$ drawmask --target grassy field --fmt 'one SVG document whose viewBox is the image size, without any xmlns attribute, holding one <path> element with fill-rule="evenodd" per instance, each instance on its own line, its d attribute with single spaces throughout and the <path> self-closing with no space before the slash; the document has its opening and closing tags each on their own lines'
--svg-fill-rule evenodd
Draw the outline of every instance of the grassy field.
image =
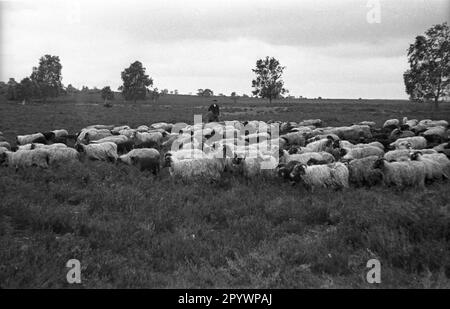
<svg viewBox="0 0 450 309">
<path fill-rule="evenodd" d="M 149 288 L 371 288 L 375 287 L 450 288 L 450 202 L 449 183 L 435 183 L 422 191 L 412 190 L 398 191 L 381 187 L 309 193 L 301 187 L 269 179 L 248 180 L 227 176 L 218 183 L 199 183 L 188 185 L 171 180 L 164 169 L 158 177 L 127 167 L 98 162 L 55 167 L 48 170 L 30 169 L 17 171 L 7 168 L 0 168 L 0 288 L 28 287 L 33 288 L 79 287 L 88 288 L 144 287 Z M 329 100 L 275 101 L 271 104 L 257 99 L 240 99 L 236 104 L 228 98 L 203 98 L 184 96 L 165 96 L 156 103 L 148 101 L 132 104 L 116 99 L 111 108 L 105 108 L 97 95 L 80 97 L 68 97 L 45 103 L 22 104 L 0 101 L 0 129 L 11 142 L 17 134 L 63 128 L 74 132 L 90 124 L 125 124 L 136 126 L 160 121 L 193 123 L 193 114 L 204 114 L 208 106 L 216 99 L 224 119 L 299 120 L 319 117 L 328 125 L 344 125 L 370 119 L 381 125 L 386 119 L 406 116 L 410 118 L 430 118 L 450 120 L 450 104 L 442 105 L 439 112 L 432 114 L 429 106 L 414 104 L 404 101 Z M 66 262 L 73 258 L 81 260 L 83 282 L 79 285 L 69 285 L 66 280 Z M 381 263 L 381 284 L 374 286 L 366 282 L 366 262 L 377 257 Z"/>
</svg>

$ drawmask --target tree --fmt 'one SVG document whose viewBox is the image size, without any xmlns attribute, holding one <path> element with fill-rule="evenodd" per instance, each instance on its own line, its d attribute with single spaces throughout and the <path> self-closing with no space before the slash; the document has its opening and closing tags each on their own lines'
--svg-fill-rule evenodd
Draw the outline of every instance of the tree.
<svg viewBox="0 0 450 309">
<path fill-rule="evenodd" d="M 17 85 L 17 95 L 16 100 L 25 101 L 25 102 L 29 102 L 33 96 L 35 92 L 33 88 L 34 88 L 34 85 L 30 78 L 26 77 L 27 78 L 22 79 L 20 83 L 20 84 Z"/>
<path fill-rule="evenodd" d="M 230 96 L 234 103 L 236 103 L 238 98 L 240 97 L 238 96 L 237 96 L 236 92 L 232 92 Z"/>
<path fill-rule="evenodd" d="M 132 100 L 135 102 L 139 99 L 145 99 L 148 88 L 153 85 L 153 80 L 149 76 L 145 74 L 146 68 L 142 66 L 142 62 L 136 61 L 133 63 L 121 73 L 121 77 L 123 82 L 122 94 L 126 100 Z"/>
<path fill-rule="evenodd" d="M 110 86 L 105 86 L 101 91 L 101 96 L 102 98 L 105 102 L 105 104 L 107 100 L 113 100 L 114 98 L 114 94 L 111 89 Z"/>
<path fill-rule="evenodd" d="M 16 82 L 14 78 L 10 78 L 7 84 L 6 96 L 7 100 L 17 100 L 17 92 L 18 88 L 17 87 L 18 83 Z"/>
<path fill-rule="evenodd" d="M 433 100 L 435 109 L 438 108 L 439 99 L 444 97 L 450 94 L 450 31 L 447 23 L 442 23 L 434 26 L 427 30 L 424 35 L 417 36 L 414 43 L 409 46 L 408 53 L 408 60 L 410 68 L 403 74 L 406 91 L 411 100 L 419 102 Z"/>
<path fill-rule="evenodd" d="M 256 69 L 252 69 L 253 72 L 256 73 L 256 79 L 252 80 L 252 87 L 256 89 L 252 91 L 253 95 L 258 96 L 262 98 L 268 98 L 270 103 L 272 102 L 272 99 L 278 98 L 280 94 L 284 94 L 287 90 L 283 88 L 284 82 L 282 79 L 283 69 L 284 71 L 285 67 L 281 66 L 278 60 L 272 57 L 271 59 L 268 55 L 265 59 L 261 59 L 257 60 L 256 65 Z"/>
<path fill-rule="evenodd" d="M 207 88 L 208 89 L 198 89 L 197 94 L 198 96 L 202 96 L 206 97 L 213 96 L 213 91 Z"/>
<path fill-rule="evenodd" d="M 33 67 L 33 71 L 31 75 L 31 80 L 39 89 L 38 93 L 40 98 L 42 98 L 45 102 L 48 97 L 57 97 L 61 93 L 63 89 L 61 72 L 62 68 L 59 57 L 50 55 L 46 55 L 40 58 L 38 67 Z"/>
<path fill-rule="evenodd" d="M 162 91 L 161 94 L 158 89 L 159 88 L 154 88 L 153 90 L 149 92 L 150 94 L 151 100 L 155 102 L 159 99 L 160 95 L 162 95 Z"/>
<path fill-rule="evenodd" d="M 69 94 L 74 94 L 79 92 L 80 91 L 71 84 L 69 84 L 66 89 L 66 92 Z"/>
</svg>

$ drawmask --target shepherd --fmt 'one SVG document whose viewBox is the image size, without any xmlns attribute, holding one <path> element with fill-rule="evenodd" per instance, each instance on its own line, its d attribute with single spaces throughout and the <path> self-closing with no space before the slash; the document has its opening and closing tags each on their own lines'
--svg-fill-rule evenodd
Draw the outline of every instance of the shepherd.
<svg viewBox="0 0 450 309">
<path fill-rule="evenodd" d="M 215 103 L 211 105 L 210 105 L 208 109 L 208 112 L 206 116 L 206 120 L 208 123 L 211 122 L 219 122 L 219 113 L 220 115 L 219 106 Z"/>
</svg>

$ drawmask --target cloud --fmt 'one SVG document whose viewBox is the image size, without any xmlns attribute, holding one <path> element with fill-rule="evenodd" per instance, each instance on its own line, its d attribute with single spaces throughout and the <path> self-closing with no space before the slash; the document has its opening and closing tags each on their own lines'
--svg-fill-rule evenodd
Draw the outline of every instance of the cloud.
<svg viewBox="0 0 450 309">
<path fill-rule="evenodd" d="M 201 1 L 163 0 L 153 1 L 133 0 L 83 1 L 70 0 L 0 1 L 1 18 L 0 39 L 0 81 L 12 77 L 19 79 L 30 74 L 32 66 L 37 65 L 39 57 L 47 53 L 59 55 L 63 65 L 63 82 L 67 84 L 97 86 L 111 85 L 114 89 L 120 85 L 120 72 L 134 60 L 143 61 L 158 88 L 178 89 L 184 93 L 192 92 L 199 88 L 210 88 L 218 92 L 229 93 L 233 91 L 250 93 L 251 70 L 257 59 L 269 55 L 277 57 L 287 67 L 285 75 L 286 86 L 295 95 L 331 97 L 356 97 L 405 98 L 402 74 L 406 67 L 406 50 L 415 37 L 434 24 L 449 20 L 449 0 L 381 0 L 381 23 L 368 24 L 366 16 L 369 9 L 366 0 L 328 1 L 255 0 Z"/>
</svg>

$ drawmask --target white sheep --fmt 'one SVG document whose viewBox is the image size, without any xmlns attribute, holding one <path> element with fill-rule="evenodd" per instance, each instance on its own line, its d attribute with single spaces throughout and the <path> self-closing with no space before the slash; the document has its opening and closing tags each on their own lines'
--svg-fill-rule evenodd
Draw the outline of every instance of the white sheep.
<svg viewBox="0 0 450 309">
<path fill-rule="evenodd" d="M 115 135 L 120 134 L 120 131 L 125 130 L 130 130 L 131 128 L 127 125 L 121 125 L 123 126 L 118 126 L 113 128 L 110 133 L 117 134 Z"/>
<path fill-rule="evenodd" d="M 213 158 L 192 159 L 188 159 L 180 160 L 173 156 L 166 156 L 166 162 L 169 167 L 169 172 L 172 177 L 176 179 L 181 179 L 184 181 L 190 181 L 203 179 L 206 180 L 219 180 L 224 170 L 224 164 L 220 160 Z"/>
<path fill-rule="evenodd" d="M 383 128 L 391 129 L 399 126 L 400 125 L 400 121 L 397 119 L 389 119 L 388 121 L 387 119 L 383 125 Z"/>
<path fill-rule="evenodd" d="M 163 134 L 160 132 L 138 132 L 136 131 L 132 137 L 136 148 L 151 148 L 160 149 L 162 144 L 163 138 Z"/>
<path fill-rule="evenodd" d="M 11 148 L 10 144 L 6 141 L 0 141 L 0 147 L 3 147 L 9 149 L 7 150 L 11 150 Z"/>
<path fill-rule="evenodd" d="M 45 136 L 41 133 L 34 133 L 36 134 L 23 135 L 19 135 L 16 137 L 16 141 L 18 145 L 22 145 L 29 144 L 36 142 L 46 143 L 46 139 Z"/>
<path fill-rule="evenodd" d="M 57 164 L 72 162 L 78 162 L 80 158 L 80 155 L 75 149 L 67 147 L 60 147 L 58 148 L 46 148 L 48 149 L 43 148 L 47 151 L 49 158 L 49 166 Z"/>
<path fill-rule="evenodd" d="M 410 186 L 415 187 L 424 188 L 425 184 L 425 167 L 421 164 L 417 164 L 417 162 L 410 161 L 392 162 L 387 162 L 385 159 L 381 158 L 374 163 L 374 168 L 382 171 L 383 176 L 383 180 L 386 186 L 392 185 L 397 187 L 402 188 Z"/>
<path fill-rule="evenodd" d="M 422 136 L 413 136 L 415 137 L 411 137 L 401 138 L 390 144 L 390 147 L 397 149 L 403 149 L 407 148 L 418 149 L 422 149 L 427 147 L 427 143 L 426 139 Z"/>
<path fill-rule="evenodd" d="M 77 142 L 79 143 L 83 143 L 87 144 L 93 141 L 101 139 L 112 135 L 111 131 L 108 129 L 103 128 L 99 129 L 97 129 L 94 127 L 87 127 L 89 128 L 82 129 L 77 138 Z"/>
<path fill-rule="evenodd" d="M 432 127 L 439 126 L 448 127 L 448 122 L 445 120 L 436 120 L 424 119 L 419 122 L 419 125 L 423 125 L 427 127 L 427 128 Z"/>
<path fill-rule="evenodd" d="M 341 149 L 341 154 L 343 162 L 344 161 L 350 161 L 354 159 L 359 159 L 370 156 L 382 156 L 384 155 L 384 151 L 378 147 L 372 146 L 366 146 L 368 147 L 358 148 L 347 149 L 345 148 Z"/>
<path fill-rule="evenodd" d="M 138 167 L 142 171 L 147 170 L 151 171 L 155 174 L 159 173 L 160 167 L 160 155 L 159 151 L 153 148 L 142 148 L 138 149 L 133 149 L 128 153 L 119 157 L 117 162 L 122 162 L 129 165 L 133 165 Z"/>
<path fill-rule="evenodd" d="M 316 188 L 325 188 L 332 184 L 331 168 L 325 164 L 319 165 L 314 165 L 308 166 L 304 164 L 297 164 L 292 170 L 289 178 L 297 182 L 302 181 L 305 186 L 313 191 Z"/>
<path fill-rule="evenodd" d="M 117 162 L 116 161 L 118 157 L 117 149 L 117 145 L 112 142 L 106 142 L 99 144 L 91 144 L 85 145 L 80 143 L 76 145 L 76 149 L 86 157 L 92 160 L 97 160 Z"/>
<path fill-rule="evenodd" d="M 306 145 L 305 148 L 309 149 L 314 152 L 319 152 L 324 151 L 327 149 L 331 148 L 332 145 L 334 140 L 333 139 L 331 136 L 326 137 L 328 138 L 321 139 L 317 141 L 312 142 Z"/>
<path fill-rule="evenodd" d="M 69 134 L 67 130 L 63 129 L 59 129 L 51 131 L 52 132 L 53 132 L 56 138 L 60 138 L 67 137 Z"/>
<path fill-rule="evenodd" d="M 34 149 L 32 150 L 22 150 L 14 152 L 7 151 L 0 155 L 0 164 L 5 164 L 12 167 L 19 168 L 30 167 L 35 166 L 43 168 L 48 168 L 49 160 L 49 156 L 47 151 L 42 149 Z"/>
<path fill-rule="evenodd" d="M 411 155 L 411 161 L 416 161 L 424 165 L 425 171 L 425 178 L 427 181 L 440 180 L 443 178 L 447 180 L 450 176 L 449 170 L 441 165 L 440 162 L 432 157 L 428 156 L 423 157 L 420 152 L 416 152 Z"/>
<path fill-rule="evenodd" d="M 285 150 L 283 150 L 280 154 L 280 162 L 284 163 L 288 163 L 291 161 L 297 161 L 301 163 L 302 164 L 307 164 L 307 163 L 310 159 L 314 159 L 318 161 L 329 163 L 331 163 L 335 161 L 335 159 L 332 154 L 325 152 L 310 152 L 290 154 Z"/>
</svg>

